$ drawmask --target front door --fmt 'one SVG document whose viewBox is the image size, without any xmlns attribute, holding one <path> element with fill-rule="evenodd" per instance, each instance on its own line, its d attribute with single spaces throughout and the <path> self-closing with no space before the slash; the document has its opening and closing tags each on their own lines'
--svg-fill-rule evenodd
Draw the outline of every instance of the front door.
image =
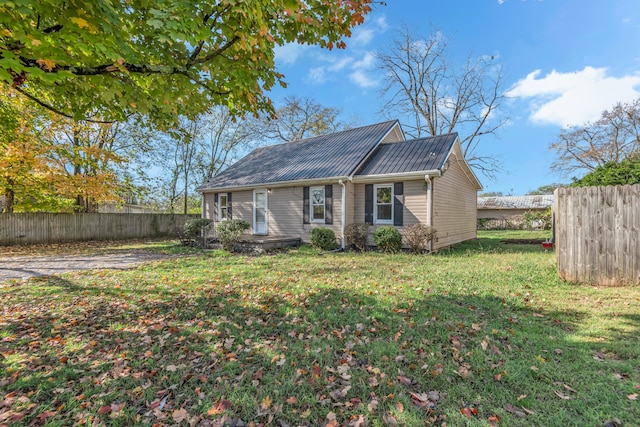
<svg viewBox="0 0 640 427">
<path fill-rule="evenodd" d="M 254 190 L 254 222 L 253 226 L 254 234 L 267 235 L 267 190 Z"/>
</svg>

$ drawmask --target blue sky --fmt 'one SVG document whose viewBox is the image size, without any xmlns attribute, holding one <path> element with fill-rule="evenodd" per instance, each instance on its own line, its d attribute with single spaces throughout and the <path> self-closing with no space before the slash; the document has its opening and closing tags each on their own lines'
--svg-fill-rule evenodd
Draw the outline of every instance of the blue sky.
<svg viewBox="0 0 640 427">
<path fill-rule="evenodd" d="M 454 61 L 461 62 L 468 56 L 492 55 L 503 65 L 508 99 L 500 113 L 509 117 L 509 121 L 498 133 L 497 137 L 482 140 L 483 154 L 499 157 L 505 170 L 494 182 L 479 174 L 486 191 L 496 191 L 518 195 L 546 184 L 569 181 L 548 169 L 555 156 L 548 148 L 564 126 L 577 125 L 598 118 L 602 111 L 619 102 L 627 102 L 640 97 L 640 0 L 387 0 L 387 6 L 376 6 L 347 42 L 347 49 L 328 51 L 316 47 L 289 45 L 278 49 L 276 58 L 279 71 L 285 74 L 288 88 L 272 93 L 275 105 L 287 95 L 307 96 L 324 105 L 340 109 L 345 120 L 357 115 L 359 124 L 365 125 L 382 121 L 380 88 L 383 76 L 375 68 L 374 53 L 388 45 L 399 26 L 406 24 L 414 34 L 428 36 L 433 26 L 450 40 L 449 51 Z"/>
</svg>

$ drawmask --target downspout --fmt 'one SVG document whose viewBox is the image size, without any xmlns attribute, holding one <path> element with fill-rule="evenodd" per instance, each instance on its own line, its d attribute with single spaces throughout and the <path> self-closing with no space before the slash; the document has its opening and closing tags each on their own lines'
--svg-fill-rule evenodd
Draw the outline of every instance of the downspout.
<svg viewBox="0 0 640 427">
<path fill-rule="evenodd" d="M 441 172 L 436 175 L 431 175 L 429 174 L 425 175 L 425 180 L 427 191 L 427 208 L 426 227 L 433 227 L 433 185 L 432 178 L 437 176 L 441 176 Z M 429 241 L 427 249 L 430 251 L 432 250 L 432 241 Z"/>
<path fill-rule="evenodd" d="M 345 248 L 345 232 L 346 210 L 346 186 L 342 179 L 337 182 L 342 186 L 341 203 L 342 203 L 341 208 L 341 249 L 344 250 Z"/>
</svg>

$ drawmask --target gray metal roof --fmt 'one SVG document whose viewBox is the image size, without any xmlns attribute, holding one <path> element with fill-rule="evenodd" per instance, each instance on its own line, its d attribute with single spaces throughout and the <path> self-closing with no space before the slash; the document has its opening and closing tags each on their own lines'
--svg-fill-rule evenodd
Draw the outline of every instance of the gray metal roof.
<svg viewBox="0 0 640 427">
<path fill-rule="evenodd" d="M 356 175 L 378 175 L 424 171 L 441 169 L 458 136 L 457 132 L 443 135 L 434 136 L 399 142 L 381 144 L 373 155 Z"/>
<path fill-rule="evenodd" d="M 351 175 L 356 168 L 399 121 L 395 120 L 316 137 L 287 143 L 258 148 L 218 175 L 213 177 L 196 190 L 201 191 L 221 188 L 240 187 L 307 179 L 318 179 Z"/>
<path fill-rule="evenodd" d="M 553 204 L 554 196 L 552 195 L 529 195 L 525 196 L 513 196 L 491 197 L 477 197 L 477 205 L 478 209 L 543 209 L 547 208 Z"/>
</svg>

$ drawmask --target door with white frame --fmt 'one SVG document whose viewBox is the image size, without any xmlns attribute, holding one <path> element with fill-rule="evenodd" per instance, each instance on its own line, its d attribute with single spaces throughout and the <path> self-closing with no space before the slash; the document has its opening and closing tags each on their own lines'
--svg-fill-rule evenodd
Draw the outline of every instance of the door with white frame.
<svg viewBox="0 0 640 427">
<path fill-rule="evenodd" d="M 263 235 L 267 235 L 268 226 L 267 221 L 268 213 L 267 190 L 254 190 L 254 199 L 253 226 L 254 234 Z"/>
</svg>

